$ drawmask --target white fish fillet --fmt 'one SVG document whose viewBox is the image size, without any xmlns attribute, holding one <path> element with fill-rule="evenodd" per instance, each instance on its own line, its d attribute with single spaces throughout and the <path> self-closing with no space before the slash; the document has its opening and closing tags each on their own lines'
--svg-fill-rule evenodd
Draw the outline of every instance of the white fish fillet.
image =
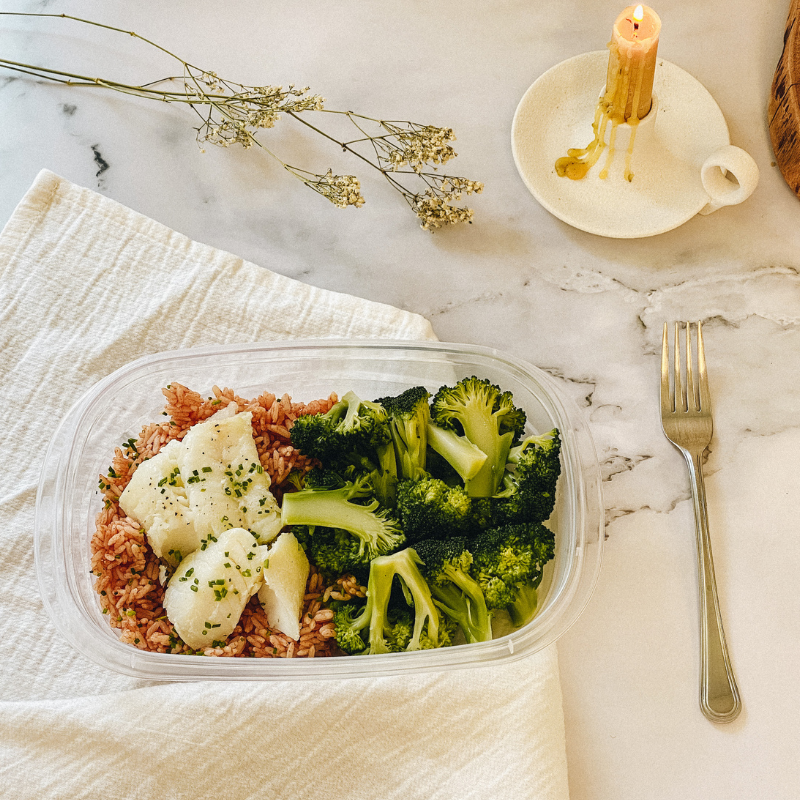
<svg viewBox="0 0 800 800">
<path fill-rule="evenodd" d="M 269 488 L 271 479 L 261 466 L 252 432 L 252 413 L 243 412 L 223 419 L 215 416 L 191 428 L 183 439 L 183 449 L 176 455 L 196 529 L 201 540 L 233 527 L 243 527 L 254 532 L 262 543 L 272 541 L 281 529 L 280 510 Z"/>
<path fill-rule="evenodd" d="M 167 616 L 184 642 L 194 649 L 211 647 L 214 641 L 223 641 L 229 636 L 238 622 L 248 600 L 263 584 L 263 564 L 266 547 L 259 546 L 252 534 L 243 528 L 234 528 L 220 534 L 218 538 L 184 558 L 170 580 L 165 593 L 164 604 Z"/>
<path fill-rule="evenodd" d="M 300 639 L 300 619 L 309 571 L 309 562 L 302 547 L 292 533 L 287 532 L 280 535 L 268 550 L 266 565 L 264 569 L 264 582 L 259 591 L 258 597 L 264 609 L 271 627 L 275 628 L 294 640 Z"/>
<path fill-rule="evenodd" d="M 174 565 L 184 557 L 226 530 L 241 527 L 252 531 L 261 543 L 272 541 L 281 529 L 280 509 L 270 490 L 270 478 L 261 466 L 251 428 L 252 413 L 231 414 L 231 409 L 225 409 L 204 422 L 192 427 L 182 441 L 172 441 L 156 456 L 140 464 L 120 498 L 120 505 L 124 512 L 143 526 L 154 553 Z"/>
<path fill-rule="evenodd" d="M 201 543 L 194 525 L 194 515 L 190 509 L 184 486 L 179 471 L 177 455 L 182 449 L 180 441 L 171 441 L 157 455 L 140 464 L 120 497 L 120 506 L 125 513 L 139 523 L 146 531 L 149 543 L 155 554 L 176 565 L 183 556 L 197 549 Z"/>
</svg>

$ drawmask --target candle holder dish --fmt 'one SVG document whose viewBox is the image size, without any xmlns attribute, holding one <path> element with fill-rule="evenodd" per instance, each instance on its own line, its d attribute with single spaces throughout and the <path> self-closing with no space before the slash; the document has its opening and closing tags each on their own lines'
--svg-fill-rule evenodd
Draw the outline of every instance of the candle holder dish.
<svg viewBox="0 0 800 800">
<path fill-rule="evenodd" d="M 706 214 L 746 200 L 758 184 L 758 166 L 744 150 L 731 145 L 728 128 L 722 112 L 707 89 L 691 75 L 668 61 L 657 59 L 651 111 L 637 125 L 629 162 L 632 180 L 625 179 L 626 156 L 633 127 L 627 123 L 616 125 L 612 156 L 606 164 L 609 142 L 595 166 L 582 178 L 575 180 L 557 175 L 554 163 L 571 148 L 585 148 L 595 136 L 592 125 L 599 96 L 605 84 L 608 50 L 582 54 L 554 66 L 535 81 L 520 100 L 512 125 L 512 153 L 523 181 L 541 205 L 562 221 L 588 233 L 615 238 L 642 238 L 674 229 L 698 214 Z M 607 125 L 606 140 L 613 127 Z"/>
</svg>

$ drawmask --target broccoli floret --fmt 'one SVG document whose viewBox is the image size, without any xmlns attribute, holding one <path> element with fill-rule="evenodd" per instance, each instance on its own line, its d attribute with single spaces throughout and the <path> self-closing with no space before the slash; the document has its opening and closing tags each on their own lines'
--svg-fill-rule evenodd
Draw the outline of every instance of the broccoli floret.
<svg viewBox="0 0 800 800">
<path fill-rule="evenodd" d="M 303 488 L 305 484 L 307 473 L 304 473 L 302 470 L 294 469 L 289 473 L 287 480 L 288 484 L 295 490 L 299 490 Z"/>
<path fill-rule="evenodd" d="M 336 641 L 341 650 L 350 655 L 358 655 L 366 652 L 368 646 L 362 635 L 369 627 L 369 620 L 364 614 L 365 606 L 363 600 L 357 599 L 348 602 L 332 601 L 329 605 L 334 611 L 334 627 Z M 409 649 L 415 634 L 416 615 L 414 611 L 397 605 L 395 598 L 396 592 L 390 591 L 391 599 L 387 602 L 383 625 L 383 648 L 378 652 L 401 652 Z M 457 628 L 456 624 L 445 616 L 439 616 L 435 637 L 431 635 L 428 618 L 424 622 L 417 649 L 432 649 L 452 645 Z M 393 584 L 392 589 L 398 588 Z"/>
<path fill-rule="evenodd" d="M 530 621 L 535 615 L 538 605 L 538 588 L 541 581 L 541 573 L 538 578 L 518 587 L 518 592 L 516 597 L 512 603 L 506 607 L 512 623 L 515 627 L 520 627 Z"/>
<path fill-rule="evenodd" d="M 551 516 L 555 502 L 556 486 L 561 468 L 559 453 L 561 445 L 559 431 L 554 429 L 548 433 L 527 437 L 520 445 L 511 449 L 508 459 L 508 467 L 501 490 L 492 501 L 492 516 L 496 525 L 514 522 L 543 522 Z"/>
<path fill-rule="evenodd" d="M 445 386 L 439 389 L 433 399 L 431 407 L 431 419 L 436 425 L 463 435 L 488 457 L 475 476 L 465 481 L 465 487 L 469 495 L 476 497 L 491 497 L 496 493 L 502 479 L 510 448 L 523 433 L 526 420 L 525 412 L 515 407 L 511 393 L 505 392 L 487 380 L 472 377 L 462 379 L 453 387 Z"/>
<path fill-rule="evenodd" d="M 407 610 L 399 611 L 390 611 L 388 615 L 390 628 L 385 632 L 385 642 L 391 652 L 400 652 L 406 650 L 413 636 L 415 619 L 414 614 Z M 456 625 L 446 617 L 440 617 L 437 638 L 433 639 L 429 634 L 427 622 L 420 638 L 420 645 L 418 649 L 433 649 L 452 645 L 452 640 L 456 631 Z"/>
<path fill-rule="evenodd" d="M 346 653 L 353 655 L 363 653 L 367 646 L 360 634 L 361 629 L 359 619 L 363 607 L 354 603 L 342 603 L 335 609 L 333 618 L 336 644 Z"/>
<path fill-rule="evenodd" d="M 379 403 L 363 401 L 351 390 L 325 414 L 307 415 L 299 417 L 292 426 L 290 435 L 293 446 L 305 454 L 317 459 L 328 469 L 332 468 L 343 473 L 353 469 L 361 473 L 369 474 L 375 495 L 381 504 L 388 507 L 394 507 L 397 479 L 397 466 L 394 446 L 386 412 Z"/>
<path fill-rule="evenodd" d="M 490 523 L 490 501 L 479 498 L 471 498 L 462 486 L 451 486 L 438 479 L 427 478 L 420 480 L 410 480 L 399 483 L 397 493 L 397 511 L 408 542 L 412 543 L 429 538 L 439 539 L 476 532 Z"/>
<path fill-rule="evenodd" d="M 409 388 L 398 396 L 381 398 L 374 401 L 384 408 L 388 416 L 388 423 L 396 455 L 399 479 L 411 479 L 416 480 L 427 476 L 426 469 L 427 437 L 427 424 L 430 418 L 429 398 L 430 394 L 423 386 Z"/>
<path fill-rule="evenodd" d="M 329 490 L 342 488 L 348 481 L 343 474 L 331 469 L 323 469 L 316 467 L 307 472 L 302 478 L 300 482 L 295 484 L 298 490 Z"/>
<path fill-rule="evenodd" d="M 371 481 L 377 498 L 385 506 L 392 508 L 396 505 L 396 499 L 397 485 L 399 480 L 396 455 L 394 445 L 390 435 L 386 441 L 379 444 L 375 447 L 377 465 L 373 467 L 370 473 Z"/>
<path fill-rule="evenodd" d="M 443 642 L 440 615 L 431 595 L 430 590 L 418 567 L 419 560 L 414 550 L 407 548 L 394 554 L 376 558 L 371 562 L 367 591 L 367 601 L 358 615 L 340 619 L 336 627 L 336 638 L 349 644 L 353 653 L 354 634 L 363 640 L 361 632 L 368 628 L 368 653 L 391 653 L 406 636 L 403 629 L 393 630 L 398 621 L 395 609 L 389 609 L 393 583 L 396 576 L 400 579 L 403 590 L 413 608 L 413 624 L 404 650 L 420 650 L 425 642 Z"/>
<path fill-rule="evenodd" d="M 316 488 L 312 486 L 297 492 L 288 493 L 283 497 L 282 514 L 283 525 L 304 525 L 343 529 L 358 539 L 360 551 L 370 558 L 390 552 L 404 543 L 404 535 L 396 519 L 375 499 L 369 477 L 363 476 L 351 481 L 347 481 L 339 488 Z M 315 480 L 324 481 L 324 470 Z"/>
<path fill-rule="evenodd" d="M 539 523 L 526 524 L 511 524 L 486 530 L 473 539 L 470 544 L 473 560 L 472 574 L 482 589 L 489 609 L 507 608 L 515 624 L 524 624 L 535 610 L 536 596 L 531 594 L 541 583 L 543 566 L 554 556 L 554 534 Z"/>
<path fill-rule="evenodd" d="M 291 444 L 301 452 L 322 462 L 326 467 L 354 463 L 354 455 L 371 456 L 377 448 L 388 443 L 391 439 L 385 411 L 379 404 L 362 400 L 351 390 L 326 413 L 300 416 L 294 422 L 290 431 Z"/>
<path fill-rule="evenodd" d="M 370 558 L 366 549 L 359 538 L 342 529 L 325 527 L 299 526 L 295 525 L 292 530 L 310 561 L 322 572 L 326 579 L 333 579 L 352 571 L 365 580 L 368 573 Z"/>
<path fill-rule="evenodd" d="M 482 589 L 470 574 L 473 560 L 465 538 L 454 538 L 446 540 L 425 540 L 413 547 L 421 561 L 420 570 L 428 582 L 433 597 L 444 614 L 461 628 L 468 642 L 490 641 L 492 637 L 491 621 Z"/>
<path fill-rule="evenodd" d="M 487 459 L 486 454 L 464 436 L 461 436 L 453 430 L 443 428 L 430 421 L 427 426 L 428 445 L 448 462 L 462 480 L 466 481 L 475 477 Z"/>
</svg>

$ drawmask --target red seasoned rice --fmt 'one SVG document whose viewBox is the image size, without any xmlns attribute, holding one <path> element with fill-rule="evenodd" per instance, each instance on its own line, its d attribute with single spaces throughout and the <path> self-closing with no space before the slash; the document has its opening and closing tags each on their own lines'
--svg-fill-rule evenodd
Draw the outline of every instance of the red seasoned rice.
<svg viewBox="0 0 800 800">
<path fill-rule="evenodd" d="M 159 581 L 159 561 L 150 548 L 140 526 L 120 510 L 118 499 L 139 463 L 157 454 L 168 441 L 182 439 L 190 428 L 235 401 L 239 411 L 251 411 L 254 438 L 262 465 L 271 478 L 271 490 L 279 503 L 288 486 L 287 478 L 292 470 L 306 472 L 316 463 L 292 448 L 288 432 L 297 416 L 327 412 L 338 399 L 336 395 L 306 403 L 294 403 L 286 393 L 282 397 L 266 392 L 253 400 L 240 398 L 232 390 L 213 387 L 213 397 L 207 398 L 175 382 L 162 390 L 167 400 L 164 421 L 147 425 L 136 441 L 130 440 L 116 449 L 108 475 L 100 475 L 100 489 L 104 497 L 104 508 L 96 517 L 96 529 L 91 542 L 91 564 L 103 610 L 113 627 L 120 630 L 120 639 L 143 650 L 174 653 L 197 653 L 182 642 L 166 616 L 163 604 L 164 588 Z M 324 586 L 322 577 L 312 565 L 304 600 L 300 636 L 297 642 L 270 627 L 257 597 L 251 598 L 236 628 L 226 641 L 217 642 L 200 652 L 210 657 L 321 657 L 335 654 L 333 613 L 323 606 L 328 600 L 362 596 L 364 591 L 351 577 L 340 578 L 333 586 Z"/>
</svg>

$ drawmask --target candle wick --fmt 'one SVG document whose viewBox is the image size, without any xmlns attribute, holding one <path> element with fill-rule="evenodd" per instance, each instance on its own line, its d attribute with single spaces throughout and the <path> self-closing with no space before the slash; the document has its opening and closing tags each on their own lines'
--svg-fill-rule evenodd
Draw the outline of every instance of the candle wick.
<svg viewBox="0 0 800 800">
<path fill-rule="evenodd" d="M 634 22 L 634 31 L 638 31 L 639 27 L 639 23 L 638 22 Z"/>
</svg>

